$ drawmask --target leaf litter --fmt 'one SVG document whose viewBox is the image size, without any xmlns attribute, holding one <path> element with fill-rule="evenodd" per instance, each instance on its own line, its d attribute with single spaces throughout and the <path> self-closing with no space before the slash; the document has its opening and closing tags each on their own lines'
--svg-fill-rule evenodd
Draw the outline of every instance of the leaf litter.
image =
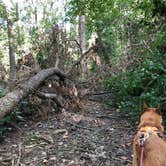
<svg viewBox="0 0 166 166">
<path fill-rule="evenodd" d="M 37 123 L 32 121 L 28 121 L 23 123 L 20 123 L 18 127 L 21 129 L 7 134 L 0 147 L 0 165 L 3 166 L 123 166 L 131 166 L 132 156 L 132 142 L 135 131 L 133 129 L 130 123 L 130 119 L 123 116 L 123 114 L 113 109 L 109 110 L 102 108 L 101 103 L 89 101 L 85 101 L 83 110 L 76 113 L 68 112 L 64 110 L 57 118 L 57 115 L 49 117 L 49 120 L 41 121 Z"/>
</svg>

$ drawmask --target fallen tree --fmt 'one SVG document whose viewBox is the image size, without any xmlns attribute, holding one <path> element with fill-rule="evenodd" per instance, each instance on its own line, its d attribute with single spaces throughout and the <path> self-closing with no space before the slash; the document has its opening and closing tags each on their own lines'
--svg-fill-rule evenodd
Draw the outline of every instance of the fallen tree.
<svg viewBox="0 0 166 166">
<path fill-rule="evenodd" d="M 9 93 L 5 96 L 0 99 L 0 118 L 4 117 L 4 116 L 13 111 L 14 107 L 20 102 L 20 100 L 27 96 L 28 94 L 32 92 L 36 89 L 37 89 L 40 84 L 46 79 L 51 76 L 56 75 L 62 80 L 66 78 L 66 74 L 62 72 L 62 71 L 57 68 L 50 68 L 48 69 L 42 70 L 34 76 L 27 81 L 27 82 L 22 84 L 18 86 L 18 88 Z"/>
<path fill-rule="evenodd" d="M 64 81 L 68 76 L 75 66 L 76 66 L 81 63 L 82 59 L 93 50 L 95 46 L 94 46 L 90 48 L 90 49 L 80 56 L 80 58 L 73 64 L 69 70 L 65 73 L 56 67 L 46 69 L 42 70 L 32 77 L 25 83 L 21 84 L 15 89 L 11 92 L 10 92 L 5 96 L 1 98 L 0 99 L 0 118 L 1 118 L 10 113 L 13 111 L 15 106 L 24 98 L 31 93 L 36 90 L 43 81 L 50 77 L 54 75 L 57 75 L 61 81 Z M 57 64 L 54 66 L 58 66 Z M 57 105 L 59 103 L 58 101 Z M 46 95 L 45 97 L 47 97 Z M 50 96 L 49 97 L 50 99 Z M 55 96 L 54 97 L 55 99 Z"/>
</svg>

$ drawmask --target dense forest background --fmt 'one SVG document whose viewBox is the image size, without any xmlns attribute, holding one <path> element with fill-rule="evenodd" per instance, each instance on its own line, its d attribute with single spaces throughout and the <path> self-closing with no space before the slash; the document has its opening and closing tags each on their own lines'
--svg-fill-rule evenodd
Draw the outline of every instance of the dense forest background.
<svg viewBox="0 0 166 166">
<path fill-rule="evenodd" d="M 27 82 L 33 76 L 44 69 L 53 68 L 60 69 L 63 73 L 68 75 L 66 80 L 64 74 L 50 79 L 47 78 L 44 83 L 39 85 L 44 87 L 51 82 L 54 88 L 59 90 L 56 94 L 61 93 L 66 100 L 66 92 L 68 95 L 75 94 L 68 104 L 73 106 L 74 101 L 79 108 L 79 97 L 93 92 L 112 93 L 108 98 L 101 98 L 104 106 L 114 107 L 129 114 L 134 121 L 139 116 L 143 100 L 154 107 L 159 104 L 163 110 L 166 109 L 166 12 L 166 0 L 102 0 L 98 1 L 90 0 L 64 0 L 60 1 L 44 0 L 40 0 L 4 1 L 0 0 L 0 68 L 1 72 L 0 79 L 0 96 L 2 97 L 16 89 L 22 88 L 22 84 Z M 31 112 L 35 109 L 39 109 L 39 104 L 35 103 L 36 99 L 31 99 L 37 94 L 36 90 L 33 94 L 19 101 L 19 105 L 14 108 L 16 116 L 19 117 L 23 109 L 27 111 Z M 12 120 L 10 118 L 2 116 L 1 123 Z M 1 104 L 1 110 L 3 110 L 3 104 L 0 100 Z M 66 90 L 64 87 L 71 90 Z"/>
<path fill-rule="evenodd" d="M 151 108 L 160 106 L 164 120 L 166 115 L 166 0 L 0 0 L 0 165 L 3 166 L 75 166 L 75 165 L 82 166 L 131 166 L 133 155 L 132 147 L 134 136 L 136 133 L 143 102 L 147 103 Z"/>
</svg>

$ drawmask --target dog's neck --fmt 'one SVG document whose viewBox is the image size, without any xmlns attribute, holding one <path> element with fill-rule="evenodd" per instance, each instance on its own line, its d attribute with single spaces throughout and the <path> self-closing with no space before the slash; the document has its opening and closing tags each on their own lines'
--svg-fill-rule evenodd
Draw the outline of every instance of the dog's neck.
<svg viewBox="0 0 166 166">
<path fill-rule="evenodd" d="M 145 123 L 140 123 L 139 127 L 138 125 L 138 130 L 140 130 L 142 128 L 149 127 L 154 128 L 151 130 L 159 131 L 157 132 L 163 133 L 163 126 L 161 125 L 157 125 L 153 122 L 143 122 Z"/>
</svg>

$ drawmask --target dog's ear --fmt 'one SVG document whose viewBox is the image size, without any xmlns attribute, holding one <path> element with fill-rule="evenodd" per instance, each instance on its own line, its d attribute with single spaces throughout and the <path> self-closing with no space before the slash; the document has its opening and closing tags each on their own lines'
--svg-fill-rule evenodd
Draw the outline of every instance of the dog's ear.
<svg viewBox="0 0 166 166">
<path fill-rule="evenodd" d="M 143 112 L 147 111 L 148 107 L 148 106 L 144 101 L 143 103 Z"/>
</svg>

